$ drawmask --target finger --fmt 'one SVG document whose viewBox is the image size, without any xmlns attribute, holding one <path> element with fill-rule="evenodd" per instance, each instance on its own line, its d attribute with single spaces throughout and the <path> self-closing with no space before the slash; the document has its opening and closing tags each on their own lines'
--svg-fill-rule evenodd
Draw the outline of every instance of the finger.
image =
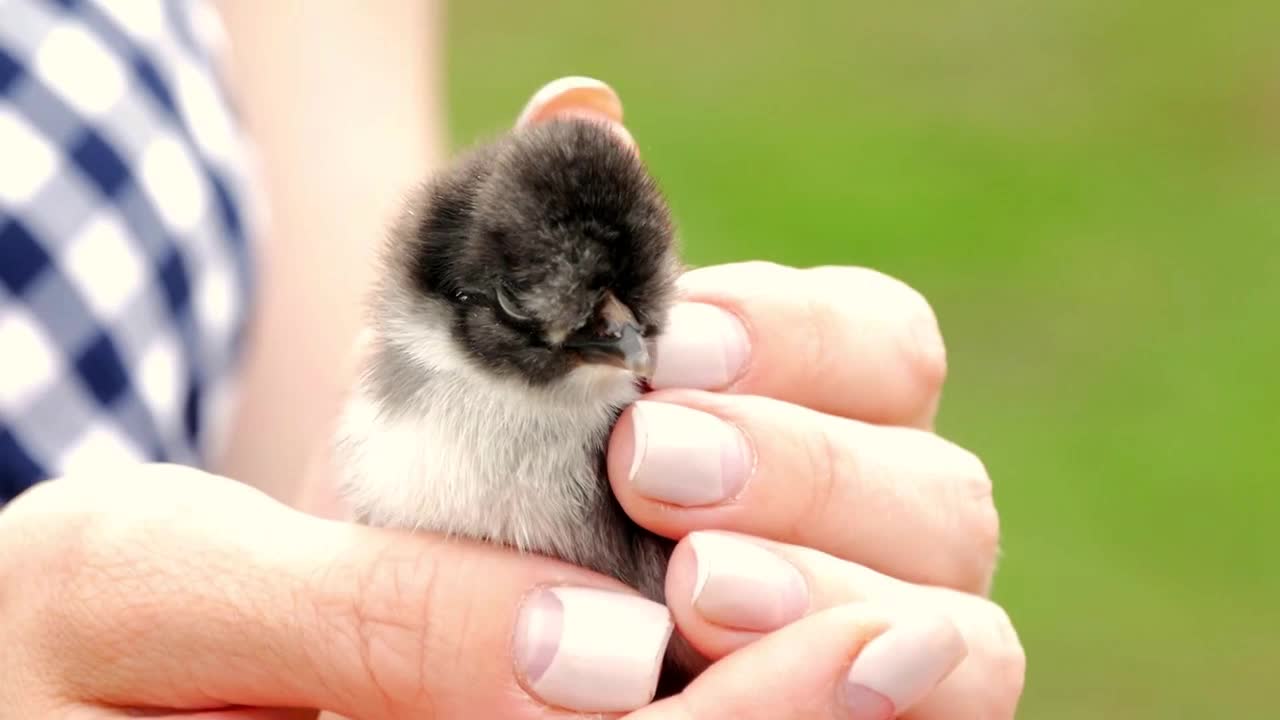
<svg viewBox="0 0 1280 720">
<path fill-rule="evenodd" d="M 151 720 L 315 720 L 317 714 L 315 710 L 260 708 L 237 708 L 221 710 L 174 713 L 166 711 L 126 710 L 102 709 L 84 716 L 84 720 L 95 718 L 102 720 L 119 720 L 123 718 L 147 718 Z"/>
<path fill-rule="evenodd" d="M 752 645 L 768 633 L 806 615 L 854 603 L 870 603 L 912 611 L 938 613 L 948 618 L 960 632 L 969 651 L 964 663 L 911 715 L 922 720 L 1013 719 L 1024 682 L 1025 656 L 1009 618 L 997 605 L 976 596 L 947 589 L 911 584 L 811 549 L 729 533 L 703 532 L 691 534 L 676 547 L 670 565 L 666 585 L 667 600 L 682 635 L 711 660 Z"/>
<path fill-rule="evenodd" d="M 588 110 L 614 122 L 621 123 L 623 119 L 623 111 L 620 99 L 614 90 L 605 83 L 593 78 L 578 76 L 570 76 L 557 79 L 541 87 L 528 102 L 517 120 L 518 126 L 537 123 L 567 109 Z"/>
<path fill-rule="evenodd" d="M 611 86 L 597 79 L 578 76 L 571 76 L 557 79 L 540 88 L 528 102 L 516 121 L 515 126 L 519 128 L 529 127 L 555 118 L 576 117 L 604 123 L 627 147 L 638 152 L 634 139 L 623 124 L 623 110 L 620 98 Z"/>
<path fill-rule="evenodd" d="M 251 709 L 253 708 L 177 715 L 172 716 L 172 720 L 313 720 L 316 716 L 316 711 L 312 710 L 261 708 Z"/>
<path fill-rule="evenodd" d="M 692 391 L 665 391 L 636 403 L 622 415 L 611 436 L 607 465 L 614 492 L 630 518 L 665 537 L 679 538 L 697 529 L 726 529 L 820 549 L 906 580 L 986 593 L 997 555 L 999 523 L 986 470 L 974 455 L 927 432 L 906 428 L 877 426 L 824 414 L 773 399 Z"/>
<path fill-rule="evenodd" d="M 681 278 L 683 301 L 672 310 L 667 328 L 657 342 L 654 388 L 680 387 L 769 396 L 833 414 L 876 423 L 931 428 L 946 372 L 945 351 L 933 311 L 921 295 L 899 281 L 868 269 L 827 267 L 800 270 L 763 262 L 717 266 L 691 271 Z"/>
<path fill-rule="evenodd" d="M 672 625 L 667 609 L 631 594 L 609 579 L 549 559 L 521 556 L 495 548 L 326 521 L 294 512 L 250 488 L 188 470 L 150 468 L 105 490 L 93 481 L 63 480 L 5 509 L 5 522 L 26 524 L 8 537 L 21 537 L 53 521 L 79 528 L 72 538 L 20 549 L 22 561 L 39 564 L 40 593 L 25 597 L 22 632 L 35 634 L 24 647 L 39 648 L 38 673 L 56 678 L 63 695 L 109 705 L 208 710 L 230 706 L 322 708 L 353 718 L 472 717 L 476 707 L 497 718 L 543 718 L 551 707 L 591 713 L 629 711 L 650 701 Z"/>
<path fill-rule="evenodd" d="M 711 666 L 680 695 L 663 700 L 629 716 L 627 720 L 708 720 L 726 718 L 741 720 L 829 720 L 834 717 L 855 720 L 887 720 L 907 712 L 929 694 L 962 660 L 967 650 L 957 630 L 947 619 L 923 615 L 888 614 L 866 605 L 850 605 L 817 613 L 777 632 Z"/>
</svg>

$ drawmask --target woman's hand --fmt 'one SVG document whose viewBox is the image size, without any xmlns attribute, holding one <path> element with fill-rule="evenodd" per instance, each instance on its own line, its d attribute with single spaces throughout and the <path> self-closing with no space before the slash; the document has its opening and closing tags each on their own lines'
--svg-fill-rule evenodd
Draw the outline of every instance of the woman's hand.
<svg viewBox="0 0 1280 720">
<path fill-rule="evenodd" d="M 929 306 L 914 290 L 877 272 L 853 268 L 794 269 L 760 262 L 698 269 L 682 277 L 684 297 L 658 347 L 654 385 L 660 388 L 697 387 L 701 390 L 660 389 L 640 402 L 618 423 L 610 450 L 610 469 L 616 493 L 634 520 L 675 538 L 697 529 L 727 529 L 819 549 L 904 580 L 984 594 L 991 580 L 998 543 L 998 521 L 987 473 L 977 457 L 929 432 L 945 372 L 943 346 Z"/>
<path fill-rule="evenodd" d="M 648 702 L 671 625 L 669 612 L 605 578 L 566 564 L 486 546 L 346 524 L 305 515 L 233 481 L 174 466 L 140 466 L 39 484 L 0 511 L 0 634 L 4 671 L 0 676 L 0 718 L 122 718 L 136 715 L 261 720 L 315 716 L 282 708 L 322 708 L 359 720 L 414 718 L 546 718 L 551 712 L 541 696 L 579 683 L 593 692 L 576 696 L 580 710 L 629 711 Z"/>
<path fill-rule="evenodd" d="M 931 433 L 946 372 L 945 350 L 934 313 L 923 297 L 904 283 L 868 269 L 841 267 L 795 269 L 763 262 L 701 268 L 682 277 L 682 299 L 657 347 L 653 392 L 626 412 L 612 434 L 608 466 L 615 493 L 632 519 L 655 532 L 683 540 L 672 561 L 666 597 L 682 632 L 712 660 L 736 651 L 770 662 L 764 646 L 785 655 L 786 638 L 799 639 L 802 629 L 765 636 L 807 615 L 823 616 L 829 608 L 867 602 L 945 616 L 962 635 L 969 654 L 954 674 L 942 659 L 887 641 L 877 658 L 896 657 L 896 670 L 872 673 L 861 718 L 909 717 L 919 719 L 1012 718 L 1023 686 L 1024 653 L 1006 614 L 986 598 L 996 561 L 999 529 L 989 476 L 977 456 Z M 526 122 L 566 111 L 610 121 L 625 142 L 620 103 L 608 88 L 582 79 L 564 79 L 543 88 L 521 118 Z M 750 688 L 754 665 L 731 656 L 716 666 L 711 678 L 742 673 L 738 687 Z M 794 717 L 752 709 L 749 692 L 735 717 Z"/>
<path fill-rule="evenodd" d="M 683 277 L 683 298 L 658 349 L 654 392 L 624 414 L 612 436 L 608 466 L 615 493 L 636 522 L 681 541 L 671 562 L 666 599 L 681 633 L 716 663 L 683 693 L 635 712 L 635 720 L 696 720 L 725 717 L 778 719 L 907 717 L 916 720 L 1013 717 L 1023 684 L 1025 655 L 1005 612 L 985 598 L 997 556 L 998 522 L 987 474 L 977 457 L 930 432 L 945 376 L 945 351 L 931 307 L 915 290 L 874 271 L 852 268 L 791 269 L 763 262 L 698 269 Z M 600 83 L 568 78 L 544 87 L 520 118 L 525 123 L 565 112 L 601 118 L 630 143 L 616 96 Z M 567 664 L 523 676 L 522 686 L 559 706 L 576 687 L 608 696 L 615 688 L 557 675 Z M 333 515 L 342 513 L 322 485 L 307 501 L 312 510 Z M 472 717 L 487 717 L 493 707 L 482 703 L 470 707 Z M 629 644 L 615 643 L 617 653 L 630 652 Z"/>
<path fill-rule="evenodd" d="M 658 348 L 654 392 L 626 412 L 612 435 L 608 471 L 616 494 L 632 519 L 663 535 L 682 539 L 668 574 L 667 599 L 682 632 L 708 657 L 718 659 L 801 617 L 833 607 L 863 602 L 944 615 L 958 628 L 969 650 L 962 665 L 917 705 L 932 686 L 902 690 L 896 675 L 885 675 L 867 691 L 884 703 L 858 718 L 890 718 L 897 712 L 914 719 L 1012 718 L 1023 684 L 1024 654 L 1005 612 L 986 598 L 996 559 L 999 528 L 989 478 L 976 456 L 930 433 L 945 370 L 943 346 L 930 306 L 912 289 L 879 273 L 853 268 L 796 269 L 752 262 L 697 270 L 683 277 L 683 300 Z M 925 658 L 914 671 L 904 654 L 902 671 L 918 683 L 942 679 Z"/>
<path fill-rule="evenodd" d="M 173 466 L 139 466 L 96 477 L 70 477 L 38 485 L 0 511 L 0 636 L 5 672 L 0 674 L 0 718 L 199 718 L 203 720 L 282 720 L 314 717 L 318 707 L 358 720 L 437 718 L 512 719 L 594 717 L 641 707 L 648 701 L 671 624 L 668 610 L 623 590 L 610 580 L 559 562 L 484 546 L 323 520 L 287 508 L 258 491 L 219 477 Z M 949 619 L 865 604 L 817 612 L 719 662 L 678 697 L 646 707 L 633 716 L 638 720 L 860 717 L 849 710 L 880 701 L 865 690 L 896 692 L 895 702 L 930 685 L 960 662 L 966 647 Z M 836 594 L 818 586 L 815 607 Z"/>
</svg>

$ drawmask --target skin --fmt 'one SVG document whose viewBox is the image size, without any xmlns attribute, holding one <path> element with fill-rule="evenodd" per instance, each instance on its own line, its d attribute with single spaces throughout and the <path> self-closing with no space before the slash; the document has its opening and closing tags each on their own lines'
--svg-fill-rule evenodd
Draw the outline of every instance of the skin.
<svg viewBox="0 0 1280 720">
<path fill-rule="evenodd" d="M 364 323 L 362 298 L 375 277 L 374 260 L 378 244 L 406 191 L 442 161 L 444 147 L 440 50 L 444 8 L 433 0 L 379 0 L 376 12 L 351 2 L 310 3 L 221 0 L 218 5 L 230 40 L 230 78 L 247 128 L 259 152 L 270 227 L 260 246 L 261 283 L 243 374 L 243 399 L 215 469 L 283 498 L 295 497 L 313 446 L 331 433 L 329 425 L 352 378 L 353 368 L 340 362 L 299 362 L 295 348 L 306 348 L 309 357 L 344 358 Z"/>
<path fill-rule="evenodd" d="M 9 661 L 0 679 L 0 718 L 201 718 L 205 720 L 270 720 L 314 717 L 318 707 L 360 720 L 430 717 L 576 718 L 544 706 L 524 693 L 512 669 L 511 638 L 519 604 L 532 588 L 552 583 L 616 588 L 611 580 L 553 560 L 346 523 L 320 448 L 355 363 L 288 363 L 279 343 L 267 342 L 249 364 L 250 405 L 232 440 L 225 468 L 297 506 L 222 476 L 157 464 L 43 483 L 0 510 L 0 642 Z M 810 605 L 805 618 L 777 630 L 747 633 L 707 623 L 690 603 L 694 559 L 686 541 L 677 546 L 668 575 L 669 606 L 681 633 L 716 662 L 683 693 L 630 714 L 632 720 L 696 720 L 726 717 L 792 719 L 840 717 L 835 689 L 866 643 L 909 613 L 946 617 L 963 637 L 969 654 L 930 696 L 903 716 L 917 720 L 1013 717 L 1024 674 L 1023 650 L 1004 612 L 984 597 L 995 563 L 998 529 L 987 476 L 976 458 L 929 433 L 945 373 L 945 358 L 933 313 L 916 292 L 873 271 L 837 268 L 804 271 L 748 263 L 700 270 L 683 278 L 688 297 L 723 306 L 743 319 L 753 343 L 746 371 L 729 386 L 712 392 L 662 391 L 648 399 L 699 408 L 737 423 L 753 441 L 758 464 L 742 495 L 720 506 L 686 509 L 655 504 L 632 493 L 620 473 L 630 459 L 628 416 L 623 416 L 610 445 L 610 479 L 627 512 L 645 527 L 676 538 L 694 529 L 742 533 L 795 565 L 810 584 Z M 359 270 L 369 248 L 342 244 L 343 222 L 299 201 L 315 188 L 288 189 L 314 160 L 304 154 L 306 132 L 323 133 L 322 119 L 300 120 L 297 139 L 285 138 L 290 95 L 272 99 L 270 72 L 246 92 L 277 172 L 272 205 L 285 211 L 277 229 L 298 246 L 271 253 L 313 262 L 267 292 L 262 328 L 313 340 L 339 357 L 355 341 L 359 318 L 339 313 L 330 327 L 289 327 L 308 300 L 347 304 L 365 287 Z M 827 515 L 830 498 L 846 502 L 884 499 L 879 523 L 854 528 Z M 261 42 L 301 43 L 322 33 L 285 32 L 291 13 L 273 9 L 257 14 Z M 429 142 L 384 155 L 394 174 L 413 175 L 430 160 Z M 363 214 L 355 237 L 364 237 L 387 198 L 358 193 L 347 211 Z M 546 106 L 611 119 L 623 137 L 620 114 L 605 104 L 559 100 Z M 306 14 L 338 35 L 361 32 L 322 12 Z M 229 4 L 233 35 L 246 33 L 247 5 Z M 432 114 L 423 107 L 403 122 L 425 134 Z M 754 290 L 766 275 L 792 291 L 762 295 Z M 857 459 L 876 473 L 841 472 Z M 409 14 L 397 32 L 422 19 Z M 352 187 L 365 181 L 349 166 Z M 407 14 L 412 3 L 388 4 Z M 272 131 L 271 108 L 282 111 Z"/>
<path fill-rule="evenodd" d="M 91 476 L 41 484 L 0 513 L 0 576 L 10 588 L 25 578 L 21 592 L 4 596 L 5 622 L 0 635 L 12 659 L 0 681 L 0 717 L 124 718 L 129 717 L 272 720 L 314 717 L 300 707 L 331 707 L 351 718 L 395 720 L 420 717 L 533 718 L 576 717 L 540 706 L 521 691 L 510 669 L 511 616 L 530 587 L 551 582 L 610 588 L 610 580 L 553 560 L 517 557 L 485 545 L 455 544 L 323 519 L 297 512 L 246 486 L 183 467 L 149 466 L 110 486 Z M 722 659 L 682 694 L 635 712 L 636 720 L 721 718 L 726 707 L 742 718 L 834 718 L 837 682 L 863 645 L 900 617 L 872 604 L 836 604 Z M 692 628 L 700 639 L 712 642 L 716 632 Z"/>
</svg>

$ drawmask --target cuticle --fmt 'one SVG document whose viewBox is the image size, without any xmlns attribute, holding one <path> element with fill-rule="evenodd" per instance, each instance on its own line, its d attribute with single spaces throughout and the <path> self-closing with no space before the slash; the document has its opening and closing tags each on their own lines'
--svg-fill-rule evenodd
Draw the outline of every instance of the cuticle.
<svg viewBox="0 0 1280 720">
<path fill-rule="evenodd" d="M 735 318 L 743 328 L 746 345 L 745 359 L 734 378 L 725 386 L 724 390 L 732 390 L 749 374 L 754 362 L 755 330 L 752 324 L 739 312 L 716 303 L 708 303 Z"/>
<path fill-rule="evenodd" d="M 746 492 L 750 484 L 756 476 L 759 463 L 759 457 L 758 448 L 754 439 L 743 428 L 739 423 L 722 418 L 720 419 L 735 431 L 744 450 L 749 455 L 749 465 L 744 479 L 741 486 L 736 493 L 716 505 L 724 505 L 737 502 Z"/>
<path fill-rule="evenodd" d="M 682 297 L 680 301 L 691 304 L 699 304 L 713 307 L 737 320 L 744 332 L 744 337 L 746 344 L 746 355 L 745 360 L 734 376 L 719 391 L 732 391 L 749 374 L 754 362 L 755 332 L 754 326 L 740 312 L 725 305 L 727 301 L 717 298 Z"/>
</svg>

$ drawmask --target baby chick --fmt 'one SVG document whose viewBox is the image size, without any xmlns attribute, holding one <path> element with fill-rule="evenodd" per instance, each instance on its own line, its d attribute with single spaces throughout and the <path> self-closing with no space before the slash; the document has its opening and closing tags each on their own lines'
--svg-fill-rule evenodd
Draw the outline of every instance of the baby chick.
<svg viewBox="0 0 1280 720">
<path fill-rule="evenodd" d="M 605 472 L 604 447 L 620 411 L 638 397 L 653 363 L 650 345 L 663 329 L 680 269 L 669 207 L 641 160 L 606 124 L 587 118 L 555 118 L 513 131 L 467 153 L 431 181 L 412 199 L 384 249 L 380 284 L 373 295 L 370 353 L 341 423 L 337 446 L 345 496 L 362 522 L 487 541 L 555 557 L 613 576 L 653 600 L 663 602 L 666 565 L 674 543 L 631 522 L 614 497 Z M 677 636 L 670 645 L 660 693 L 679 688 L 699 668 L 702 659 Z"/>
</svg>

